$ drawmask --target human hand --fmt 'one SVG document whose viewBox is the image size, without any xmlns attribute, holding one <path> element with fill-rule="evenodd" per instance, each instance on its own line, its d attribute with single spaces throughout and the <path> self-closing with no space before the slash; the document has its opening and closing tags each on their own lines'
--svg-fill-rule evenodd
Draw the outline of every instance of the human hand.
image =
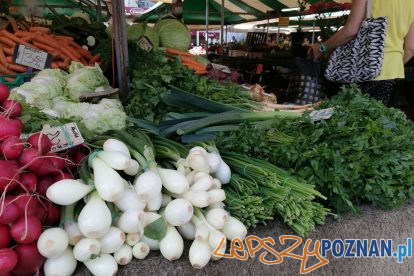
<svg viewBox="0 0 414 276">
<path fill-rule="evenodd" d="M 308 55 L 312 57 L 313 57 L 314 60 L 318 60 L 320 57 L 322 53 L 320 51 L 320 45 L 319 43 L 315 43 L 311 45 L 310 46 L 310 47 L 308 51 Z"/>
</svg>

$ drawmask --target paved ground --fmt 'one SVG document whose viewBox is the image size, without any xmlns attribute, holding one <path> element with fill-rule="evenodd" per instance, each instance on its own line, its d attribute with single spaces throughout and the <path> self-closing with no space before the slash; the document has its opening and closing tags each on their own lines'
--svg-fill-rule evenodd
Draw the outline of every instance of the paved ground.
<svg viewBox="0 0 414 276">
<path fill-rule="evenodd" d="M 160 252 L 154 252 L 145 260 L 136 260 L 127 266 L 120 269 L 118 275 L 219 275 L 234 276 L 245 275 L 256 275 L 260 276 L 275 275 L 300 275 L 300 269 L 301 261 L 287 258 L 281 264 L 268 266 L 261 263 L 259 257 L 262 251 L 258 252 L 255 258 L 244 261 L 226 259 L 215 262 L 210 262 L 203 270 L 196 270 L 192 268 L 188 260 L 188 244 L 182 258 L 172 263 L 160 257 Z M 369 207 L 364 207 L 364 213 L 360 216 L 345 216 L 341 222 L 330 220 L 323 226 L 319 227 L 315 233 L 309 238 L 314 239 L 347 239 L 351 238 L 368 239 L 393 239 L 394 244 L 407 243 L 407 238 L 414 238 L 414 204 L 410 203 L 399 210 L 387 212 Z M 376 258 L 368 259 L 340 258 L 327 257 L 331 263 L 307 274 L 311 276 L 330 275 L 361 275 L 368 276 L 373 275 L 377 276 L 384 275 L 414 275 L 414 260 L 406 258 L 403 264 L 398 264 L 396 259 L 391 258 L 385 259 Z M 275 250 L 281 251 L 287 247 L 278 246 L 278 236 L 292 234 L 289 230 L 278 222 L 274 222 L 266 226 L 261 226 L 248 233 L 263 238 L 271 236 L 276 242 Z M 77 275 L 88 275 L 87 271 L 81 268 Z M 293 252 L 299 253 L 303 252 L 303 246 Z M 312 258 L 308 263 L 312 266 Z"/>
</svg>

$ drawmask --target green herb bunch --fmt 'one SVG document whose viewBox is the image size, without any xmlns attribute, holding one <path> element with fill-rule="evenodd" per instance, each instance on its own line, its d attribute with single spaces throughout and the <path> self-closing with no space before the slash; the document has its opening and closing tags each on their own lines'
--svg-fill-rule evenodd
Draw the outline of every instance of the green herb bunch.
<svg viewBox="0 0 414 276">
<path fill-rule="evenodd" d="M 271 129 L 256 129 L 246 124 L 241 130 L 221 135 L 216 142 L 219 150 L 231 150 L 266 160 L 290 171 L 314 185 L 323 194 L 328 197 L 328 206 L 339 213 L 348 211 L 359 212 L 358 205 L 362 203 L 371 203 L 376 206 L 386 209 L 396 208 L 405 203 L 410 195 L 414 196 L 414 125 L 401 111 L 386 107 L 381 103 L 362 94 L 356 86 L 345 86 L 339 95 L 323 103 L 320 108 L 335 107 L 334 115 L 330 119 L 315 123 L 306 115 L 298 119 L 276 119 Z"/>
</svg>

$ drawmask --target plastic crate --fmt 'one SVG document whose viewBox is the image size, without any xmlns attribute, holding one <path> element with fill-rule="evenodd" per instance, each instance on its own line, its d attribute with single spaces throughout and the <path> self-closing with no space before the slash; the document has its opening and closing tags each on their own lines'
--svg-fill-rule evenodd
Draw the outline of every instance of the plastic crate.
<svg viewBox="0 0 414 276">
<path fill-rule="evenodd" d="M 0 75 L 0 83 L 3 84 L 7 85 L 10 90 L 16 87 L 18 87 L 25 83 L 26 82 L 28 82 L 34 77 L 35 73 L 22 73 L 24 74 L 10 75 Z M 6 78 L 12 78 L 15 80 L 8 82 L 6 81 Z"/>
</svg>

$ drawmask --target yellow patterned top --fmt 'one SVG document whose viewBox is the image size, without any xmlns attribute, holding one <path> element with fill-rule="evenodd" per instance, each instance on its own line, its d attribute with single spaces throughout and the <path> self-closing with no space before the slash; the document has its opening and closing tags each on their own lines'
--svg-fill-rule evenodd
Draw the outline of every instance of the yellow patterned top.
<svg viewBox="0 0 414 276">
<path fill-rule="evenodd" d="M 403 60 L 404 52 L 403 48 L 404 38 L 407 34 L 412 23 L 414 23 L 414 0 L 372 0 L 372 17 L 388 16 L 388 27 L 385 47 L 384 62 L 381 70 L 381 74 L 375 79 L 380 80 L 386 80 L 403 78 L 405 77 Z"/>
</svg>

